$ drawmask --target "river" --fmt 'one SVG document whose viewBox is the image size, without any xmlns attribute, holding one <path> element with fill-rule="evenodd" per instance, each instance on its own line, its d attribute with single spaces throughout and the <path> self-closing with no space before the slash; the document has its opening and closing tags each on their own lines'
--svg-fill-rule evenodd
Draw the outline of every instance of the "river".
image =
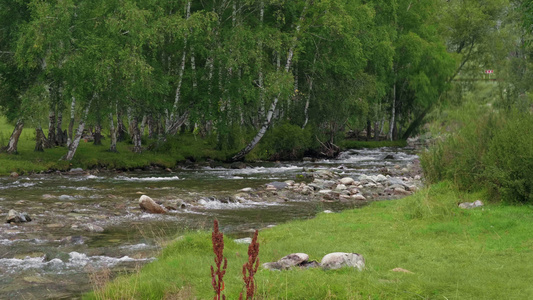
<svg viewBox="0 0 533 300">
<path fill-rule="evenodd" d="M 301 196 L 273 196 L 269 199 L 252 196 L 233 201 L 239 190 L 245 188 L 262 189 L 268 182 L 291 180 L 308 182 L 312 180 L 309 176 L 310 171 L 327 170 L 356 179 L 362 174 L 371 175 L 382 173 L 384 169 L 397 170 L 398 175 L 418 158 L 413 150 L 388 148 L 342 152 L 338 159 L 299 162 L 257 163 L 240 170 L 221 166 L 209 167 L 180 168 L 169 172 L 162 170 L 128 172 L 92 172 L 64 173 L 0 178 L 0 221 L 5 222 L 9 209 L 29 213 L 32 222 L 17 224 L 0 223 L 0 299 L 73 299 L 92 289 L 90 276 L 103 269 L 111 269 L 113 274 L 129 272 L 154 259 L 163 244 L 185 232 L 198 229 L 209 230 L 214 218 L 219 219 L 223 233 L 232 238 L 250 236 L 252 231 L 296 219 L 311 218 L 323 210 L 337 211 L 364 206 L 367 201 L 311 201 Z M 139 210 L 138 200 L 142 194 L 177 208 L 164 215 L 154 215 Z M 388 180 L 399 181 L 403 175 L 393 176 Z"/>
</svg>

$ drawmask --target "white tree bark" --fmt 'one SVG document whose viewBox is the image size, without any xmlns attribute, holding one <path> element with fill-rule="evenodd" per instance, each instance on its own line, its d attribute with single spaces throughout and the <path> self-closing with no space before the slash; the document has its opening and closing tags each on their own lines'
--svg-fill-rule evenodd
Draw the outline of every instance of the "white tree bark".
<svg viewBox="0 0 533 300">
<path fill-rule="evenodd" d="M 77 129 L 76 134 L 73 139 L 70 145 L 69 145 L 67 154 L 63 157 L 63 160 L 71 161 L 75 154 L 80 142 L 83 132 L 85 125 L 86 120 L 89 112 L 90 106 L 92 102 L 92 98 L 88 103 L 84 111 L 84 112 Z M 93 97 L 93 98 L 96 97 L 96 93 Z"/>
<path fill-rule="evenodd" d="M 309 117 L 308 114 L 308 110 L 310 102 L 313 86 L 313 76 L 310 76 L 309 81 L 309 86 L 308 93 L 304 109 L 305 120 L 302 126 L 302 129 L 306 129 L 305 128 L 308 122 Z"/>
<path fill-rule="evenodd" d="M 188 39 L 187 32 L 184 37 L 184 46 L 182 56 L 181 63 L 178 76 L 178 80 L 175 95 L 175 97 L 172 109 L 166 123 L 166 133 L 170 135 L 168 128 L 172 127 L 172 123 L 174 123 L 176 118 L 177 109 L 181 95 L 181 89 L 186 62 L 187 49 Z M 190 16 L 190 11 L 191 1 L 187 1 L 186 18 L 188 20 Z"/>
<path fill-rule="evenodd" d="M 69 147 L 72 141 L 73 137 L 73 128 L 75 120 L 75 108 L 76 98 L 74 97 L 72 97 L 71 107 L 70 114 L 70 120 L 69 124 L 68 133 L 67 147 Z"/>
<path fill-rule="evenodd" d="M 259 54 L 258 68 L 259 70 L 258 79 L 258 83 L 260 91 L 259 98 L 260 96 L 259 103 L 260 107 L 259 108 L 259 117 L 264 119 L 265 115 L 265 101 L 264 79 L 262 59 L 263 49 L 263 40 L 261 37 L 258 42 Z M 260 1 L 260 32 L 264 31 L 263 30 L 264 16 L 264 1 Z"/>
<path fill-rule="evenodd" d="M 12 154 L 17 153 L 18 142 L 23 129 L 24 123 L 21 119 L 19 119 L 16 124 L 11 136 L 10 137 L 8 144 L 5 151 L 8 153 Z"/>
<path fill-rule="evenodd" d="M 280 94 L 278 94 L 275 98 L 270 107 L 267 113 L 266 118 L 262 126 L 259 131 L 250 143 L 243 149 L 234 156 L 232 158 L 233 161 L 241 160 L 247 154 L 256 147 L 256 146 L 265 134 L 271 123 L 273 114 L 276 109 L 277 104 L 279 100 Z M 294 50 L 297 44 L 298 39 L 301 28 L 305 15 L 307 8 L 307 2 L 306 5 L 303 9 L 297 26 L 292 41 L 291 45 L 288 52 L 285 67 L 285 72 L 288 73 L 290 69 L 293 60 L 294 54 Z"/>
</svg>

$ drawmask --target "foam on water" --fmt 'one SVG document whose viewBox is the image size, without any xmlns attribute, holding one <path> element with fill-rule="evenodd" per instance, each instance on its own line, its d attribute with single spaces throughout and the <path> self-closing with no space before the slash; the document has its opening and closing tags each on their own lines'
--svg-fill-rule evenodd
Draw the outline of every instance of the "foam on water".
<svg viewBox="0 0 533 300">
<path fill-rule="evenodd" d="M 87 256 L 86 254 L 77 252 L 70 252 L 68 261 L 63 261 L 57 258 L 47 261 L 45 256 L 39 257 L 26 257 L 22 259 L 16 258 L 4 258 L 0 259 L 0 274 L 11 274 L 23 270 L 34 269 L 61 273 L 69 271 L 74 271 L 82 269 L 87 266 L 90 266 L 94 268 L 113 267 L 121 263 L 128 262 L 145 262 L 154 260 L 154 258 L 135 259 L 128 256 L 125 256 L 118 258 L 106 256 Z"/>
<path fill-rule="evenodd" d="M 279 203 L 259 202 L 250 201 L 243 198 L 237 197 L 240 202 L 229 202 L 225 203 L 215 199 L 208 199 L 204 198 L 199 200 L 197 203 L 205 208 L 210 209 L 236 209 L 253 207 L 264 206 L 275 206 L 280 205 Z"/>
<path fill-rule="evenodd" d="M 136 182 L 148 182 L 167 181 L 172 181 L 179 180 L 181 179 L 177 176 L 167 177 L 131 177 L 119 176 L 114 178 L 117 180 L 127 181 Z"/>
</svg>

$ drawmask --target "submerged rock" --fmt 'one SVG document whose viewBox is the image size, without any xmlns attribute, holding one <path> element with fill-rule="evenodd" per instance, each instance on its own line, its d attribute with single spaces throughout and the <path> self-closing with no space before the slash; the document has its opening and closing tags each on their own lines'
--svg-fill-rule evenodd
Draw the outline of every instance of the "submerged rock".
<svg viewBox="0 0 533 300">
<path fill-rule="evenodd" d="M 338 269 L 344 267 L 352 267 L 361 270 L 365 267 L 365 262 L 363 256 L 359 254 L 355 253 L 334 252 L 336 253 L 331 253 L 326 255 L 322 258 L 321 263 L 322 268 L 326 269 Z"/>
<path fill-rule="evenodd" d="M 148 196 L 144 195 L 142 195 L 139 200 L 139 205 L 142 210 L 150 213 L 163 214 L 167 212 L 163 207 L 158 204 L 152 199 Z"/>
</svg>

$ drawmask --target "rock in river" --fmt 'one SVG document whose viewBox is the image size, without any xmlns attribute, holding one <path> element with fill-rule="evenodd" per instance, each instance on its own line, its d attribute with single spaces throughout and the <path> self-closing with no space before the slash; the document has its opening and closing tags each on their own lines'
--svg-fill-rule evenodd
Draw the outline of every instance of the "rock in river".
<svg viewBox="0 0 533 300">
<path fill-rule="evenodd" d="M 19 213 L 16 211 L 12 209 L 8 212 L 8 215 L 5 222 L 9 223 L 21 223 L 28 222 L 33 221 L 27 213 Z"/>
<path fill-rule="evenodd" d="M 142 195 L 139 200 L 139 205 L 142 210 L 150 213 L 163 214 L 167 212 L 163 207 L 158 204 L 152 199 L 148 196 L 144 195 Z"/>
<path fill-rule="evenodd" d="M 322 258 L 321 265 L 324 269 L 338 269 L 344 267 L 353 267 L 362 270 L 365 266 L 365 262 L 363 256 L 359 254 L 355 253 L 334 252 L 336 253 L 331 253 L 326 255 Z"/>
</svg>

